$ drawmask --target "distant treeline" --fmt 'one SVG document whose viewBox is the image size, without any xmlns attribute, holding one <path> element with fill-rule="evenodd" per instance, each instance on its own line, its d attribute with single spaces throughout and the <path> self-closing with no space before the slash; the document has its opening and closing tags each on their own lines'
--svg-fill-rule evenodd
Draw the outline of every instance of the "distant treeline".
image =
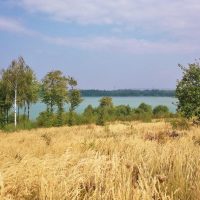
<svg viewBox="0 0 200 200">
<path fill-rule="evenodd" d="M 159 90 L 155 89 L 149 90 L 138 90 L 126 89 L 122 89 L 120 90 L 81 90 L 81 95 L 84 97 L 99 97 L 108 96 L 113 97 L 118 96 L 123 97 L 136 96 L 147 96 L 164 97 L 175 97 L 175 90 Z"/>
</svg>

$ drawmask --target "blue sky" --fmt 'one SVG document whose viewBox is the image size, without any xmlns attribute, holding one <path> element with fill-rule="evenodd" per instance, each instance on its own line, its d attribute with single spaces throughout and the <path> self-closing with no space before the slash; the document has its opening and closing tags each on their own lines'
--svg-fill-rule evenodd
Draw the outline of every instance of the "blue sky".
<svg viewBox="0 0 200 200">
<path fill-rule="evenodd" d="M 141 89 L 146 88 L 150 89 L 154 88 L 171 89 L 175 88 L 177 79 L 180 78 L 181 72 L 177 65 L 180 63 L 185 65 L 199 58 L 200 48 L 200 0 L 80 0 L 0 0 L 0 68 L 4 68 L 10 65 L 11 60 L 19 56 L 23 56 L 28 64 L 32 67 L 40 80 L 50 70 L 58 69 L 62 70 L 65 74 L 75 77 L 79 83 L 79 88 L 86 89 L 114 89 L 129 88 L 133 89 L 137 88 Z"/>
</svg>

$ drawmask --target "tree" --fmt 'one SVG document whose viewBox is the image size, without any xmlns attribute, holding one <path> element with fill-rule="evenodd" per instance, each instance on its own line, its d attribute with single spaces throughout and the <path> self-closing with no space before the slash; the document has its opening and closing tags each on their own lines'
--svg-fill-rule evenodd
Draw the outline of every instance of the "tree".
<svg viewBox="0 0 200 200">
<path fill-rule="evenodd" d="M 7 122 L 8 124 L 8 114 L 10 109 L 12 105 L 13 104 L 9 101 L 7 101 L 6 96 L 6 92 L 4 87 L 3 86 L 3 82 L 0 78 L 0 127 L 3 127 Z"/>
<path fill-rule="evenodd" d="M 17 124 L 17 116 L 16 118 L 17 110 L 17 105 L 22 105 L 22 101 L 24 94 L 24 88 L 25 84 L 24 75 L 24 70 L 26 66 L 24 59 L 21 57 L 19 57 L 18 60 L 13 60 L 10 66 L 5 70 L 3 70 L 2 79 L 3 83 L 3 87 L 6 92 L 6 102 L 14 104 L 15 123 L 15 127 Z"/>
<path fill-rule="evenodd" d="M 153 112 L 154 116 L 159 117 L 165 117 L 169 116 L 169 110 L 167 106 L 161 105 L 156 106 L 153 110 Z"/>
<path fill-rule="evenodd" d="M 110 97 L 102 97 L 99 102 L 100 102 L 100 107 L 108 107 L 112 108 L 113 106 L 112 98 Z"/>
<path fill-rule="evenodd" d="M 25 83 L 24 87 L 23 87 L 25 91 L 24 92 L 24 105 L 25 103 L 24 108 L 25 109 L 24 113 L 26 113 L 26 106 L 27 104 L 27 115 L 29 120 L 30 110 L 30 106 L 32 103 L 36 103 L 38 101 L 39 85 L 38 80 L 37 82 L 36 76 L 33 71 L 29 66 L 26 66 L 25 70 L 25 74 L 24 79 L 25 79 Z"/>
<path fill-rule="evenodd" d="M 103 107 L 99 107 L 98 112 L 98 116 L 96 122 L 97 125 L 104 126 L 106 122 L 106 114 L 107 114 L 105 109 Z"/>
<path fill-rule="evenodd" d="M 95 110 L 92 106 L 93 105 L 88 105 L 85 109 L 83 114 L 85 122 L 86 123 L 93 123 L 97 120 L 94 119 L 96 119 L 96 115 Z"/>
<path fill-rule="evenodd" d="M 41 96 L 42 102 L 44 102 L 47 106 L 47 111 L 53 112 L 53 107 L 56 106 L 57 106 L 59 111 L 62 112 L 63 112 L 64 108 L 64 104 L 67 100 L 67 96 L 68 80 L 62 73 L 61 71 L 57 70 L 56 71 L 52 71 L 47 74 L 42 81 L 41 89 L 42 87 Z"/>
<path fill-rule="evenodd" d="M 19 118 L 19 108 L 25 107 L 24 108 L 24 115 L 26 115 L 26 105 L 28 108 L 28 119 L 29 117 L 30 104 L 32 103 L 36 103 L 36 102 L 38 98 L 38 85 L 35 74 L 34 73 L 32 69 L 28 66 L 23 58 L 24 57 L 20 57 L 16 60 L 13 60 L 10 66 L 5 70 L 3 70 L 2 77 L 2 83 L 5 90 L 5 102 L 7 103 L 14 104 L 15 122 L 15 126 L 17 121 L 16 118 L 17 108 L 18 106 L 18 120 Z"/>
<path fill-rule="evenodd" d="M 99 101 L 100 103 L 98 109 L 98 114 L 96 124 L 99 125 L 103 125 L 101 126 L 105 125 L 105 122 L 109 120 L 113 117 L 114 112 L 114 108 L 113 104 L 112 99 L 111 97 L 102 97 Z"/>
<path fill-rule="evenodd" d="M 73 125 L 73 113 L 74 111 L 77 107 L 83 100 L 81 97 L 81 94 L 79 90 L 75 88 L 77 85 L 77 81 L 72 78 L 73 77 L 68 77 L 68 83 L 70 87 L 70 89 L 68 95 L 68 103 L 70 104 L 69 111 L 69 125 Z"/>
<path fill-rule="evenodd" d="M 81 95 L 79 90 L 78 89 L 74 89 L 69 91 L 68 101 L 70 105 L 69 111 L 73 112 L 82 101 Z"/>
<path fill-rule="evenodd" d="M 177 97 L 179 101 L 178 100 L 177 110 L 183 114 L 188 119 L 193 117 L 200 121 L 200 66 L 199 62 L 195 61 L 197 62 L 188 65 L 188 68 L 183 66 L 179 64 L 179 66 L 183 72 L 183 76 L 181 80 L 178 80 L 177 86 L 176 89 L 176 97 Z"/>
</svg>

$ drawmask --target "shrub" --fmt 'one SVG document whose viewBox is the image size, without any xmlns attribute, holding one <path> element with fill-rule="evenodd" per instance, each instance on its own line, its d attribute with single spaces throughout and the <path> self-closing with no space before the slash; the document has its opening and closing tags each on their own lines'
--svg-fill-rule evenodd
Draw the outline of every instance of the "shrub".
<svg viewBox="0 0 200 200">
<path fill-rule="evenodd" d="M 15 127 L 14 123 L 7 124 L 1 129 L 6 132 L 11 132 L 23 130 L 29 130 L 37 128 L 38 126 L 36 122 L 28 121 L 23 121 L 25 122 L 21 122 L 17 124 L 17 127 Z"/>
<path fill-rule="evenodd" d="M 120 106 L 116 106 L 114 110 L 115 119 L 124 120 L 126 120 L 128 116 L 132 115 L 131 114 L 131 109 L 129 105 L 125 106 L 127 105 L 118 105 Z"/>
<path fill-rule="evenodd" d="M 88 105 L 84 111 L 83 116 L 83 123 L 90 124 L 91 123 L 95 123 L 96 121 L 96 117 L 97 119 L 96 114 L 96 112 L 94 108 L 90 105 Z"/>
<path fill-rule="evenodd" d="M 170 123 L 173 129 L 178 130 L 189 130 L 190 129 L 190 125 L 187 119 L 183 118 L 176 118 L 178 119 L 174 119 L 170 121 Z"/>
<path fill-rule="evenodd" d="M 4 116 L 0 114 L 0 128 L 3 128 L 5 125 L 5 117 Z"/>
<path fill-rule="evenodd" d="M 161 105 L 156 106 L 153 110 L 153 113 L 156 118 L 164 118 L 169 116 L 169 110 L 167 106 Z"/>
<path fill-rule="evenodd" d="M 55 114 L 52 113 L 48 111 L 44 111 L 46 112 L 41 112 L 37 118 L 36 120 L 38 125 L 38 126 L 43 127 L 53 127 L 51 126 L 55 125 L 56 118 Z"/>
<path fill-rule="evenodd" d="M 152 114 L 152 106 L 144 103 L 141 103 L 138 107 L 138 109 L 146 113 L 148 113 Z"/>
<path fill-rule="evenodd" d="M 102 126 L 104 126 L 106 121 L 106 115 L 105 117 L 106 113 L 104 108 L 100 108 L 98 114 L 96 124 Z"/>
<path fill-rule="evenodd" d="M 147 122 L 147 123 L 152 121 L 152 115 L 149 113 L 144 113 L 140 115 L 139 120 L 141 120 L 143 122 Z"/>
<path fill-rule="evenodd" d="M 137 120 L 141 120 L 143 122 L 151 122 L 152 120 L 152 108 L 151 106 L 144 103 L 142 103 L 136 110 L 135 108 L 134 115 L 136 117 L 133 117 Z"/>
<path fill-rule="evenodd" d="M 66 119 L 66 124 L 69 126 L 71 126 L 85 124 L 84 121 L 84 115 L 82 114 L 78 114 L 75 112 L 68 112 L 67 114 L 66 112 L 66 117 L 65 121 Z"/>
<path fill-rule="evenodd" d="M 67 124 L 66 113 L 62 112 L 57 112 L 57 114 L 55 116 L 54 123 L 53 121 L 53 126 L 59 127 L 64 125 Z"/>
</svg>

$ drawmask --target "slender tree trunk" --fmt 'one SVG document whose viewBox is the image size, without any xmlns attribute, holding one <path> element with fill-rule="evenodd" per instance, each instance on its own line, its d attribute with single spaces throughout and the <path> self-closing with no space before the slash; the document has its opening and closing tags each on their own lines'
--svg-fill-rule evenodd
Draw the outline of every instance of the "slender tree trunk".
<svg viewBox="0 0 200 200">
<path fill-rule="evenodd" d="M 51 100 L 51 104 L 50 107 L 52 114 L 53 112 L 53 104 Z"/>
<path fill-rule="evenodd" d="M 19 110 L 20 110 L 19 106 L 17 106 L 17 120 L 19 123 Z"/>
<path fill-rule="evenodd" d="M 6 113 L 6 107 L 5 107 L 1 110 L 4 122 L 5 123 L 7 123 L 7 119 L 6 116 L 7 118 Z"/>
<path fill-rule="evenodd" d="M 29 121 L 30 111 L 30 103 L 29 102 L 27 103 L 28 109 L 28 119 Z"/>
<path fill-rule="evenodd" d="M 26 103 L 24 103 L 24 118 L 26 114 Z"/>
<path fill-rule="evenodd" d="M 6 108 L 6 122 L 8 125 L 9 121 L 9 110 L 10 109 Z"/>
</svg>

